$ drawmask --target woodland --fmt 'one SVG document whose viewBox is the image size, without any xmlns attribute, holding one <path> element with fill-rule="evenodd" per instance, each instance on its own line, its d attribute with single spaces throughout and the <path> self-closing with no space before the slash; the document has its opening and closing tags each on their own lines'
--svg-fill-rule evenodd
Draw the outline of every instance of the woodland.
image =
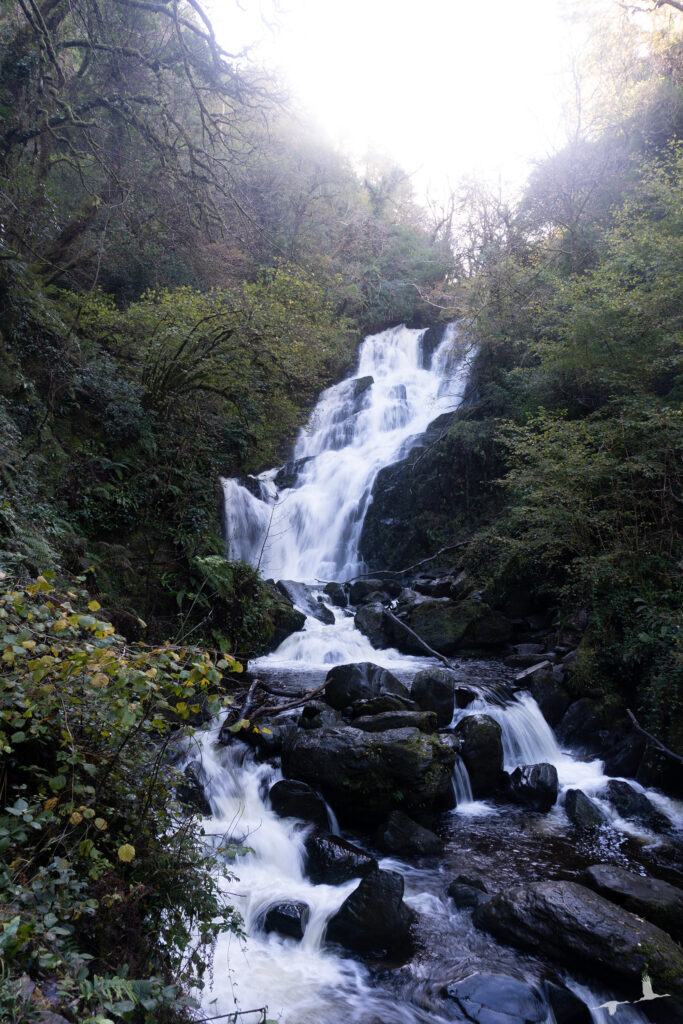
<svg viewBox="0 0 683 1024">
<path fill-rule="evenodd" d="M 440 207 L 420 205 L 404 170 L 379 157 L 361 169 L 323 140 L 268 69 L 223 49 L 199 0 L 5 0 L 0 5 L 0 733 L 0 1018 L 12 1022 L 56 1019 L 92 1024 L 192 1021 L 192 989 L 201 986 L 213 934 L 242 925 L 211 879 L 215 862 L 198 852 L 199 823 L 173 799 L 172 753 L 176 734 L 224 706 L 244 664 L 272 640 L 278 599 L 250 565 L 225 562 L 219 510 L 219 477 L 243 476 L 282 462 L 320 391 L 350 372 L 361 337 L 397 323 L 429 328 L 460 320 L 474 350 L 468 399 L 430 453 L 447 489 L 447 510 L 405 516 L 400 543 L 388 542 L 383 567 L 395 570 L 458 544 L 462 563 L 487 595 L 530 589 L 563 620 L 586 615 L 576 692 L 601 691 L 614 708 L 633 707 L 644 727 L 683 756 L 682 564 L 681 546 L 683 230 L 683 16 L 675 3 L 643 4 L 638 20 L 617 2 L 599 33 L 599 46 L 577 73 L 577 107 L 566 147 L 537 164 L 517 198 L 506 197 L 477 182 L 463 182 Z"/>
</svg>

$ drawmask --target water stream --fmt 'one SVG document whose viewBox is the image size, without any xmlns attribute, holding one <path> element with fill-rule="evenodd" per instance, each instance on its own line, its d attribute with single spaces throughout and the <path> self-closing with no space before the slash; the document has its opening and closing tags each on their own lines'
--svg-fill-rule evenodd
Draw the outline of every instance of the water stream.
<svg viewBox="0 0 683 1024">
<path fill-rule="evenodd" d="M 243 914 L 248 938 L 222 937 L 213 952 L 213 986 L 202 998 L 207 1017 L 269 1004 L 269 1018 L 288 1024 L 436 1024 L 460 1019 L 453 1007 L 444 1009 L 442 986 L 479 968 L 504 972 L 536 982 L 549 970 L 546 961 L 500 945 L 473 926 L 470 912 L 455 910 L 444 889 L 459 871 L 478 871 L 503 883 L 554 876 L 558 865 L 609 858 L 627 864 L 638 854 L 637 840 L 654 840 L 604 806 L 616 825 L 611 837 L 595 840 L 596 849 L 579 851 L 562 807 L 562 793 L 573 786 L 595 796 L 606 782 L 600 760 L 583 761 L 562 750 L 530 694 L 502 700 L 491 696 L 510 675 L 498 660 L 452 659 L 465 684 L 481 694 L 467 709 L 454 711 L 454 723 L 464 714 L 487 713 L 501 724 L 506 768 L 546 761 L 557 766 L 561 795 L 549 815 L 532 815 L 514 806 L 474 800 L 466 768 L 458 759 L 453 781 L 457 807 L 443 816 L 440 831 L 447 844 L 443 855 L 409 863 L 382 857 L 367 838 L 354 839 L 378 857 L 381 866 L 400 871 L 406 882 L 406 900 L 418 913 L 421 945 L 429 951 L 403 966 L 363 963 L 324 943 L 325 924 L 357 884 L 313 885 L 304 874 L 303 844 L 310 825 L 276 816 L 268 804 L 268 788 L 282 776 L 276 765 L 258 762 L 241 741 L 224 748 L 217 743 L 218 725 L 194 737 L 191 757 L 201 757 L 213 816 L 205 821 L 207 841 L 217 845 L 227 839 L 251 849 L 230 866 L 235 876 L 223 879 L 224 891 Z M 285 479 L 272 469 L 249 482 L 223 480 L 228 557 L 249 560 L 266 576 L 308 582 L 349 579 L 365 570 L 358 552 L 360 531 L 377 472 L 406 453 L 436 416 L 459 405 L 467 373 L 467 349 L 453 325 L 432 357 L 423 348 L 424 332 L 401 327 L 367 338 L 361 346 L 356 376 L 325 391 L 297 443 Z M 250 666 L 254 671 L 303 688 L 324 677 L 331 665 L 367 661 L 384 666 L 409 683 L 419 668 L 436 663 L 388 649 L 376 650 L 354 627 L 352 615 L 335 607 L 333 625 L 308 617 L 304 630 L 288 638 L 278 650 Z M 268 908 L 280 900 L 301 900 L 311 908 L 302 942 L 263 932 L 262 921 Z M 646 1018 L 630 1006 L 609 1017 L 606 1010 L 591 1009 L 594 1024 L 638 1024 Z M 596 1007 L 610 995 L 580 979 L 564 977 L 590 1007 Z M 680 807 L 658 794 L 649 794 L 672 820 L 683 821 Z M 257 1024 L 260 1014 L 240 1016 L 243 1024 Z"/>
</svg>

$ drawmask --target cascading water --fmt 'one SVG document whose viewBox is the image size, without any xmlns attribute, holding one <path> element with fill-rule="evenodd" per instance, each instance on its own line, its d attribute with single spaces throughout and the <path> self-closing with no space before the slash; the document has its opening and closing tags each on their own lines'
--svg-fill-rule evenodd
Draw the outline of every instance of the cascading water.
<svg viewBox="0 0 683 1024">
<path fill-rule="evenodd" d="M 423 927 L 435 929 L 428 964 L 417 962 L 388 981 L 391 971 L 380 979 L 364 965 L 324 946 L 324 926 L 359 880 L 336 886 L 314 885 L 304 876 L 303 847 L 307 827 L 295 820 L 276 817 L 265 794 L 280 775 L 278 768 L 256 762 L 239 742 L 226 748 L 217 745 L 218 726 L 196 737 L 214 817 L 205 824 L 208 837 L 217 843 L 226 836 L 254 851 L 231 864 L 239 879 L 225 879 L 226 894 L 242 913 L 249 938 L 245 946 L 233 938 L 221 937 L 215 951 L 213 989 L 202 1001 L 208 1018 L 269 1003 L 269 1017 L 288 1024 L 440 1024 L 459 1019 L 436 995 L 451 976 L 464 977 L 480 962 L 522 977 L 529 977 L 529 959 L 494 944 L 445 898 L 443 870 L 384 859 L 379 866 L 401 871 L 406 881 L 406 902 L 422 915 Z M 356 376 L 324 391 L 283 475 L 272 469 L 244 484 L 224 479 L 224 519 L 228 557 L 248 560 L 266 576 L 316 584 L 324 580 L 346 581 L 364 570 L 357 544 L 378 470 L 404 456 L 436 416 L 459 405 L 466 378 L 466 348 L 452 324 L 430 361 L 423 349 L 424 332 L 399 327 L 364 339 Z M 333 625 L 309 616 L 304 630 L 288 638 L 277 651 L 249 666 L 259 672 L 279 675 L 323 673 L 333 664 L 373 661 L 409 681 L 419 667 L 436 664 L 429 659 L 407 657 L 392 649 L 376 651 L 354 626 L 352 616 L 335 608 Z M 485 685 L 481 697 L 453 717 L 485 712 L 501 724 L 506 769 L 546 760 L 556 765 L 562 791 L 574 784 L 595 794 L 604 780 L 601 761 L 581 762 L 562 752 L 531 695 L 497 701 Z M 453 782 L 457 805 L 451 844 L 458 865 L 458 836 L 471 835 L 467 851 L 481 841 L 487 850 L 499 845 L 505 849 L 505 868 L 520 834 L 515 828 L 503 839 L 503 815 L 486 803 L 474 802 L 466 768 L 458 757 Z M 264 932 L 263 919 L 268 908 L 281 900 L 306 902 L 311 913 L 301 942 Z M 562 828 L 562 812 L 558 809 L 547 828 Z M 241 1024 L 255 1024 L 263 1018 L 258 1014 L 240 1016 Z M 461 661 L 458 668 L 465 675 L 473 670 Z M 602 1010 L 593 1012 L 593 1021 L 603 1021 Z M 634 1008 L 629 1021 L 644 1020 Z"/>
</svg>

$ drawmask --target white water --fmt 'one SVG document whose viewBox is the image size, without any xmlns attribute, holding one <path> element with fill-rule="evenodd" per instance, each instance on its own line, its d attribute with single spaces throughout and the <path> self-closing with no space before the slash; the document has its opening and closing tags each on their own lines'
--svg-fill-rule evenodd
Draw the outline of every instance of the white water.
<svg viewBox="0 0 683 1024">
<path fill-rule="evenodd" d="M 228 557 L 258 564 L 265 576 L 309 582 L 320 580 L 347 580 L 364 570 L 357 551 L 364 515 L 378 471 L 409 450 L 410 444 L 439 414 L 454 409 L 460 402 L 466 376 L 465 345 L 458 341 L 456 325 L 449 326 L 428 370 L 424 369 L 420 343 L 425 332 L 401 326 L 363 340 L 356 376 L 324 391 L 296 445 L 292 460 L 309 459 L 301 469 L 295 486 L 278 492 L 273 482 L 275 471 L 266 472 L 259 477 L 261 497 L 256 497 L 234 479 L 223 480 L 225 502 L 224 517 Z M 373 384 L 354 398 L 358 379 L 373 377 Z"/>
<path fill-rule="evenodd" d="M 450 327 L 428 371 L 422 365 L 420 344 L 423 333 L 400 327 L 363 341 L 356 377 L 324 392 L 292 456 L 304 460 L 294 486 L 277 492 L 274 469 L 258 477 L 259 499 L 234 480 L 224 480 L 227 555 L 257 564 L 264 575 L 301 581 L 346 580 L 364 570 L 357 548 L 364 515 L 378 470 L 403 456 L 432 419 L 459 403 L 466 376 L 464 346 L 457 346 L 457 329 Z M 415 1000 L 399 1001 L 359 963 L 324 947 L 325 925 L 358 881 L 339 886 L 312 885 L 304 876 L 302 853 L 306 827 L 296 820 L 278 818 L 270 809 L 266 791 L 281 777 L 278 769 L 255 762 L 239 743 L 227 749 L 217 745 L 217 728 L 198 737 L 213 815 L 206 827 L 217 845 L 224 836 L 253 849 L 230 865 L 239 879 L 224 879 L 225 894 L 243 915 L 249 939 L 245 945 L 233 937 L 221 937 L 215 951 L 213 987 L 202 1000 L 207 1016 L 269 1005 L 269 1017 L 285 1024 L 442 1024 L 443 1017 Z M 483 696 L 453 718 L 473 713 L 487 713 L 501 724 L 506 769 L 547 760 L 557 767 L 560 786 L 558 806 L 547 818 L 549 828 L 567 826 L 561 805 L 566 788 L 575 787 L 594 797 L 607 781 L 600 760 L 583 762 L 562 751 L 531 695 L 522 694 L 505 705 Z M 303 630 L 289 637 L 277 650 L 250 667 L 272 673 L 324 673 L 334 664 L 371 661 L 406 677 L 433 661 L 408 657 L 392 649 L 377 651 L 354 627 L 352 615 L 336 609 L 333 626 L 309 617 Z M 451 931 L 466 926 L 467 916 L 453 910 L 444 897 L 424 888 L 425 875 L 399 861 L 381 861 L 406 876 L 406 902 L 429 917 L 446 920 Z M 281 900 L 302 900 L 311 908 L 310 918 L 302 942 L 266 934 L 258 924 L 268 907 Z M 457 816 L 501 818 L 505 810 L 473 799 L 467 771 L 458 758 L 453 780 Z M 648 791 L 660 809 L 681 821 L 681 807 Z M 375 383 L 354 399 L 355 381 L 369 375 Z M 636 832 L 634 825 L 619 821 L 610 810 L 616 828 Z M 240 1017 L 241 1024 L 254 1024 L 262 1018 L 258 1014 Z M 594 1020 L 602 1024 L 604 1011 L 594 1011 Z"/>
</svg>

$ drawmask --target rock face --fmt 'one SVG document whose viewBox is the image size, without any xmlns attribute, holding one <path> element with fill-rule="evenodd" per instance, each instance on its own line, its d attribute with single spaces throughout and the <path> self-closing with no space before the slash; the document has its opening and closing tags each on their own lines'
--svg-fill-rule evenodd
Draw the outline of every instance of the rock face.
<svg viewBox="0 0 683 1024">
<path fill-rule="evenodd" d="M 424 640 L 432 648 L 442 654 L 447 655 L 455 653 L 460 647 L 469 629 L 482 618 L 487 608 L 480 602 L 468 600 L 455 603 L 447 598 L 423 598 L 407 610 L 404 617 L 406 624 Z M 409 635 L 397 630 L 394 635 L 399 648 L 409 653 L 422 654 L 424 650 Z"/>
<path fill-rule="evenodd" d="M 589 698 L 582 698 L 570 705 L 560 722 L 557 729 L 558 738 L 565 746 L 584 754 L 591 755 L 598 754 L 603 744 L 606 724 L 601 707 L 594 701 Z"/>
<path fill-rule="evenodd" d="M 331 707 L 340 710 L 351 705 L 356 701 L 374 698 L 387 694 L 408 698 L 409 694 L 407 689 L 398 679 L 385 669 L 371 663 L 360 663 L 335 666 L 328 674 L 325 692 L 325 700 Z"/>
<path fill-rule="evenodd" d="M 396 872 L 377 869 L 370 872 L 344 902 L 339 910 L 331 919 L 327 928 L 326 937 L 328 941 L 336 942 L 354 951 L 377 954 L 408 955 L 412 951 L 411 926 L 415 919 L 414 913 L 403 901 L 404 884 L 402 876 Z"/>
<path fill-rule="evenodd" d="M 442 852 L 444 845 L 441 839 L 434 833 L 415 822 L 401 811 L 393 811 L 377 832 L 375 838 L 376 843 L 384 852 L 402 855 L 423 855 L 436 854 Z"/>
<path fill-rule="evenodd" d="M 273 811 L 281 817 L 296 817 L 312 823 L 320 828 L 326 829 L 329 825 L 329 818 L 326 804 L 322 796 L 311 787 L 305 783 L 290 779 L 284 779 L 274 783 L 269 792 L 269 797 Z"/>
<path fill-rule="evenodd" d="M 315 884 L 326 884 L 335 885 L 342 884 L 356 877 L 363 877 L 378 867 L 376 859 L 358 847 L 340 837 L 325 833 L 314 833 L 306 839 L 305 847 L 306 855 L 306 872 L 310 880 Z"/>
<path fill-rule="evenodd" d="M 587 829 L 610 825 L 609 819 L 604 814 L 601 809 L 580 790 L 569 789 L 565 795 L 565 810 L 570 821 L 579 828 Z"/>
<path fill-rule="evenodd" d="M 533 810 L 544 812 L 549 811 L 556 801 L 558 793 L 558 775 L 555 766 L 547 763 L 517 767 L 511 774 L 509 782 L 509 795 L 516 802 Z"/>
<path fill-rule="evenodd" d="M 451 794 L 451 776 L 456 754 L 435 735 L 427 735 L 416 729 L 400 729 L 377 733 L 369 733 L 350 727 L 338 729 L 323 729 L 312 731 L 299 731 L 291 737 L 283 749 L 282 766 L 284 774 L 318 787 L 338 815 L 354 821 L 379 821 L 392 810 L 399 809 L 414 813 L 430 812 L 435 806 L 446 805 Z"/>
<path fill-rule="evenodd" d="M 367 637 L 374 648 L 379 649 L 390 647 L 392 642 L 387 629 L 387 622 L 382 604 L 378 602 L 374 602 L 363 605 L 359 608 L 354 617 L 354 624 L 359 631 Z"/>
<path fill-rule="evenodd" d="M 503 941 L 525 949 L 541 949 L 550 956 L 573 967 L 578 963 L 609 978 L 626 978 L 639 984 L 643 973 L 648 972 L 658 991 L 683 995 L 683 954 L 674 941 L 663 931 L 577 883 L 564 881 L 545 881 L 515 887 L 494 897 L 490 902 L 475 909 L 473 916 L 474 923 Z"/>
<path fill-rule="evenodd" d="M 602 864 L 589 867 L 585 873 L 585 881 L 588 886 L 618 905 L 646 919 L 678 939 L 683 938 L 683 891 L 661 880 L 635 874 L 615 865 Z"/>
<path fill-rule="evenodd" d="M 487 892 L 483 882 L 476 876 L 459 875 L 454 881 L 450 883 L 446 891 L 448 897 L 452 899 L 457 909 L 470 909 L 489 901 L 491 897 Z"/>
<path fill-rule="evenodd" d="M 389 711 L 370 716 L 360 716 L 353 719 L 353 726 L 368 732 L 378 732 L 402 728 L 416 728 L 425 733 L 434 733 L 437 728 L 437 718 L 433 712 L 400 710 L 401 711 Z"/>
<path fill-rule="evenodd" d="M 265 585 L 267 589 L 268 614 L 273 626 L 272 635 L 259 653 L 267 653 L 276 649 L 287 637 L 303 628 L 305 623 L 305 615 L 294 607 L 290 599 L 280 591 L 272 581 L 267 581 Z"/>
<path fill-rule="evenodd" d="M 281 580 L 276 585 L 279 591 L 306 614 L 325 624 L 333 624 L 335 620 L 334 613 L 321 602 L 314 598 L 309 587 L 302 583 L 290 580 Z"/>
<path fill-rule="evenodd" d="M 303 938 L 310 914 L 310 909 L 306 903 L 296 901 L 280 902 L 270 907 L 266 913 L 263 923 L 263 927 L 266 932 L 276 932 L 281 935 L 299 940 Z"/>
<path fill-rule="evenodd" d="M 584 1002 L 570 990 L 565 987 L 546 981 L 544 987 L 546 998 L 554 1013 L 556 1024 L 593 1024 L 594 1019 L 590 1011 Z"/>
<path fill-rule="evenodd" d="M 600 795 L 608 799 L 619 815 L 623 818 L 635 821 L 654 831 L 666 831 L 669 827 L 669 821 L 667 817 L 657 810 L 648 798 L 626 782 L 618 780 L 611 780 Z"/>
<path fill-rule="evenodd" d="M 211 807 L 204 790 L 205 775 L 200 761 L 195 760 L 187 764 L 183 772 L 183 781 L 177 786 L 176 793 L 178 800 L 182 803 L 194 808 L 203 815 L 212 815 Z"/>
<path fill-rule="evenodd" d="M 469 774 L 473 796 L 479 798 L 490 796 L 504 781 L 502 737 L 501 726 L 489 716 L 482 714 L 474 714 L 461 719 L 454 731 L 455 735 L 460 741 L 460 755 Z"/>
<path fill-rule="evenodd" d="M 501 974 L 484 972 L 476 972 L 468 977 L 447 986 L 445 993 L 465 1016 L 466 1020 L 479 1024 L 541 1024 L 547 1020 L 548 1006 L 540 993 L 525 982 L 516 978 Z"/>
<path fill-rule="evenodd" d="M 453 716 L 456 682 L 455 673 L 440 669 L 427 669 L 417 673 L 413 681 L 410 693 L 412 698 L 423 710 L 436 713 L 438 727 L 443 728 L 449 725 Z"/>
<path fill-rule="evenodd" d="M 553 728 L 558 725 L 570 704 L 570 697 L 553 675 L 552 666 L 549 661 L 544 661 L 518 674 L 515 678 L 516 685 L 530 691 L 548 724 Z M 523 646 L 538 646 L 536 645 L 519 645 Z"/>
</svg>

